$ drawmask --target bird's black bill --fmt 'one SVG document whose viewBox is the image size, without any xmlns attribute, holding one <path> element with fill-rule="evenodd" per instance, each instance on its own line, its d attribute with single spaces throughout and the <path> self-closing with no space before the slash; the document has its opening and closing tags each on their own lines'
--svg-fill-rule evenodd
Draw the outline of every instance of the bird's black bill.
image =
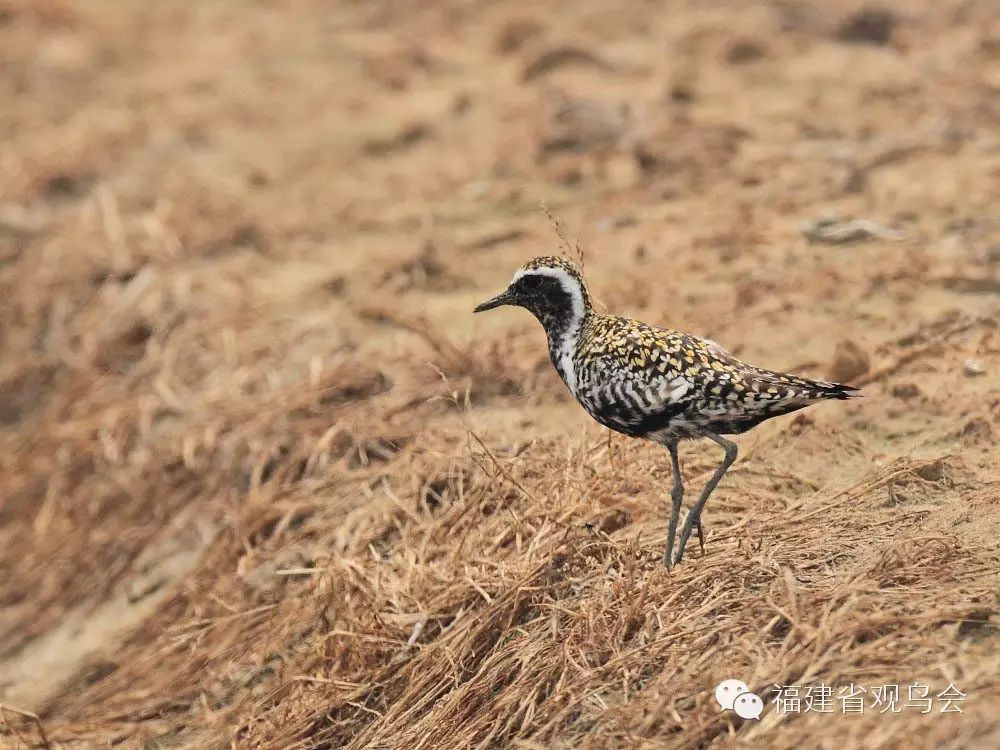
<svg viewBox="0 0 1000 750">
<path fill-rule="evenodd" d="M 512 303 L 513 301 L 513 295 L 506 291 L 505 292 L 477 306 L 473 312 L 477 313 L 489 310 Z"/>
</svg>

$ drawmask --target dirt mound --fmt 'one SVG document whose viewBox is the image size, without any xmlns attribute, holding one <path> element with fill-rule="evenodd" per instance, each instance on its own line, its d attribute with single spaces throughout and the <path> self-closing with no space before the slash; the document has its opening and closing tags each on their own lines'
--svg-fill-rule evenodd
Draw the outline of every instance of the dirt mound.
<svg viewBox="0 0 1000 750">
<path fill-rule="evenodd" d="M 565 748 L 749 746 L 994 747 L 1000 743 L 1000 448 L 1000 259 L 997 20 L 988 2 L 896 3 L 891 10 L 851 2 L 614 4 L 390 2 L 145 3 L 0 0 L 0 293 L 0 742 L 12 747 Z M 741 456 L 705 510 L 706 549 L 670 573 L 660 567 L 671 478 L 666 451 L 605 433 L 574 404 L 551 367 L 538 324 L 521 311 L 470 315 L 526 258 L 558 251 L 541 200 L 581 244 L 591 291 L 606 308 L 713 338 L 749 362 L 824 379 L 846 371 L 868 398 L 821 405 L 740 436 Z M 727 677 L 743 680 L 766 704 L 759 723 L 718 709 L 713 688 Z M 705 480 L 720 458 L 716 445 L 695 443 L 681 447 L 689 491 Z M 845 715 L 842 687 L 901 688 L 895 709 L 869 700 L 862 715 Z M 832 688 L 833 711 L 791 710 L 786 686 Z M 914 684 L 930 691 L 930 716 L 908 702 Z"/>
</svg>

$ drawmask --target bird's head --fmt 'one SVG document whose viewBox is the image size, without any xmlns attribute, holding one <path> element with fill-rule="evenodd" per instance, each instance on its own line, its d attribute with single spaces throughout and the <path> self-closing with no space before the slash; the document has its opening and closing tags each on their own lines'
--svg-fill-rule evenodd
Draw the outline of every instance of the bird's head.
<svg viewBox="0 0 1000 750">
<path fill-rule="evenodd" d="M 516 270 L 507 290 L 474 308 L 476 313 L 507 305 L 523 307 L 533 313 L 550 333 L 574 328 L 592 309 L 590 297 L 581 273 L 571 261 L 551 256 L 543 256 L 531 260 Z"/>
</svg>

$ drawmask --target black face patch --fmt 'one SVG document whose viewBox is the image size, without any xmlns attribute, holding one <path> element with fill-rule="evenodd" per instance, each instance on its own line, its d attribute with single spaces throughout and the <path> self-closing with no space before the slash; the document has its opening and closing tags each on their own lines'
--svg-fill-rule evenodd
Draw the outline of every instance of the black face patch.
<svg viewBox="0 0 1000 750">
<path fill-rule="evenodd" d="M 517 304 L 527 309 L 536 316 L 550 333 L 561 332 L 573 319 L 574 312 L 572 297 L 563 287 L 559 280 L 549 275 L 528 272 L 511 287 Z"/>
<path fill-rule="evenodd" d="M 545 296 L 556 291 L 562 291 L 561 286 L 555 278 L 546 275 L 529 273 L 521 277 L 517 282 L 514 289 L 520 294 L 531 295 L 540 295 Z"/>
</svg>

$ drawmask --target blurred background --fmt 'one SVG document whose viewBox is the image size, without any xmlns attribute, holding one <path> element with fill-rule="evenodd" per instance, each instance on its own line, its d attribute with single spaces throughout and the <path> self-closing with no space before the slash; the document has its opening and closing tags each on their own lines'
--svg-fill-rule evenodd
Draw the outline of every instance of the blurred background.
<svg viewBox="0 0 1000 750">
<path fill-rule="evenodd" d="M 15 745 L 190 747 L 684 747 L 739 739 L 779 747 L 861 742 L 870 747 L 988 747 L 999 737 L 997 637 L 1000 230 L 1000 10 L 994 0 L 613 2 L 222 0 L 0 0 L 0 661 L 1 741 Z M 662 450 L 609 438 L 573 404 L 548 362 L 543 333 L 523 310 L 471 317 L 528 257 L 563 252 L 542 202 L 580 246 L 592 292 L 606 309 L 709 337 L 759 365 L 864 385 L 870 398 L 779 421 L 743 441 L 745 460 L 707 509 L 708 552 L 670 580 L 657 569 L 669 472 Z M 760 686 L 797 678 L 953 681 L 970 693 L 965 717 L 859 717 L 850 727 L 824 716 L 735 726 L 711 704 L 711 686 L 734 675 Z M 701 445 L 688 448 L 695 482 L 717 458 Z"/>
</svg>

